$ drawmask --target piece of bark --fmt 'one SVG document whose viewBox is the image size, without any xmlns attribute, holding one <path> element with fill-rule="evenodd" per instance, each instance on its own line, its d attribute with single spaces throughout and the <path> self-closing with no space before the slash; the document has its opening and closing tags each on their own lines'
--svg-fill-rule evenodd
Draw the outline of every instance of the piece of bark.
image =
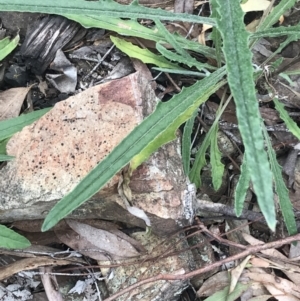
<svg viewBox="0 0 300 301">
<path fill-rule="evenodd" d="M 52 206 L 79 183 L 81 179 L 119 143 L 142 119 L 153 111 L 156 104 L 156 97 L 147 79 L 138 72 L 121 79 L 93 87 L 64 101 L 56 104 L 54 108 L 35 123 L 25 128 L 11 138 L 7 145 L 7 155 L 16 156 L 14 160 L 8 163 L 2 170 L 0 176 L 0 222 L 43 218 L 48 213 Z M 144 210 L 150 219 L 154 233 L 163 234 L 170 233 L 180 226 L 188 224 L 193 215 L 192 203 L 195 195 L 192 187 L 187 185 L 183 171 L 181 161 L 179 140 L 175 140 L 163 147 L 155 153 L 133 173 L 130 185 L 133 195 L 132 205 Z M 124 209 L 122 201 L 117 192 L 118 174 L 108 184 L 89 201 L 72 213 L 71 217 L 81 218 L 97 218 L 120 221 L 141 227 L 145 227 L 145 222 L 130 214 Z"/>
<path fill-rule="evenodd" d="M 57 50 L 61 49 L 75 37 L 79 38 L 86 34 L 86 29 L 83 28 L 77 23 L 60 16 L 49 15 L 44 18 L 33 23 L 28 30 L 24 41 L 20 49 L 20 53 L 27 67 L 31 68 L 32 72 L 38 75 L 43 74 L 56 55 Z"/>
</svg>

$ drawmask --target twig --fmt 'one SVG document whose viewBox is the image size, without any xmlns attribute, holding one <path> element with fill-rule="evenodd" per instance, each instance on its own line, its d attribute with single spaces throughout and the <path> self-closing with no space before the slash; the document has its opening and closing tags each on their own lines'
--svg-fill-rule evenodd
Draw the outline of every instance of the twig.
<svg viewBox="0 0 300 301">
<path fill-rule="evenodd" d="M 229 257 L 211 264 L 200 269 L 182 275 L 164 274 L 160 274 L 140 281 L 120 291 L 105 299 L 104 301 L 110 301 L 114 300 L 122 295 L 135 289 L 142 285 L 156 281 L 163 280 L 185 280 L 201 274 L 205 273 L 214 269 L 221 266 L 226 263 L 241 259 L 249 255 L 254 254 L 263 250 L 281 247 L 282 245 L 291 243 L 295 241 L 300 240 L 300 234 L 298 234 L 293 236 L 268 243 L 262 245 L 258 245 L 250 246 L 244 251 L 238 254 Z"/>
<path fill-rule="evenodd" d="M 116 45 L 112 45 L 110 48 L 98 62 L 94 67 L 83 79 L 84 80 L 88 78 L 100 65 L 110 53 L 113 49 L 115 46 Z"/>
<path fill-rule="evenodd" d="M 218 203 L 214 203 L 204 200 L 200 199 L 202 200 L 197 199 L 195 211 L 196 215 L 201 215 L 201 211 L 203 211 L 215 213 L 219 213 L 221 215 L 212 217 L 213 218 L 222 218 L 222 214 L 224 215 L 236 217 L 235 209 L 231 206 L 226 205 Z M 252 221 L 258 221 L 262 223 L 265 223 L 265 221 L 262 214 L 257 212 L 255 212 L 248 210 L 243 210 L 242 214 L 238 217 L 241 219 L 246 219 Z"/>
</svg>

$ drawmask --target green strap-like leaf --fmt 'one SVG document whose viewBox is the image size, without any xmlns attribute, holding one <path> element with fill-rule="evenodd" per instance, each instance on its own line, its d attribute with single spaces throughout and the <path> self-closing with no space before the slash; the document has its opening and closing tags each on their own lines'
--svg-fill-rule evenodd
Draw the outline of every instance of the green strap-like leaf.
<svg viewBox="0 0 300 301">
<path fill-rule="evenodd" d="M 0 61 L 2 60 L 15 49 L 18 44 L 20 38 L 19 35 L 15 35 L 17 36 L 11 40 L 10 41 L 8 37 L 0 41 Z"/>
<path fill-rule="evenodd" d="M 286 35 L 290 35 L 294 34 L 299 35 L 300 29 L 300 25 L 295 25 L 297 26 L 288 26 L 290 27 L 282 26 L 276 27 L 263 30 L 256 32 L 250 34 L 250 39 L 258 39 L 264 37 L 278 37 Z"/>
<path fill-rule="evenodd" d="M 0 0 L 1 11 L 12 11 L 38 13 L 57 14 L 63 15 L 68 14 L 98 16 L 103 16 L 115 18 L 117 17 L 135 19 L 141 18 L 148 19 L 158 19 L 174 21 L 201 23 L 213 25 L 216 23 L 211 18 L 201 17 L 196 15 L 179 13 L 175 14 L 166 10 L 149 8 L 138 4 L 134 0 L 131 5 L 123 5 L 111 0 L 91 1 L 74 0 L 70 1 L 52 0 L 12 0 L 14 1 L 6 0 Z"/>
<path fill-rule="evenodd" d="M 236 215 L 239 217 L 241 215 L 244 208 L 244 203 L 250 183 L 250 175 L 249 170 L 247 166 L 246 156 L 245 155 L 241 166 L 241 172 L 238 183 L 235 190 L 235 207 L 234 205 Z"/>
<path fill-rule="evenodd" d="M 188 175 L 190 170 L 190 163 L 191 147 L 192 143 L 191 141 L 191 137 L 195 119 L 198 113 L 198 108 L 193 114 L 191 118 L 187 121 L 184 127 L 182 138 L 182 159 L 184 171 L 186 175 Z"/>
<path fill-rule="evenodd" d="M 55 225 L 59 221 L 91 197 L 98 191 L 121 169 L 126 165 L 135 157 L 135 166 L 147 159 L 150 154 L 166 142 L 170 141 L 176 137 L 175 132 L 179 126 L 191 117 L 196 108 L 221 86 L 226 81 L 220 81 L 225 74 L 225 69 L 221 68 L 206 78 L 198 82 L 194 85 L 188 88 L 184 88 L 181 93 L 175 96 L 169 101 L 164 103 L 160 102 L 153 113 L 149 116 L 140 124 L 102 161 L 82 180 L 80 184 L 53 207 L 47 216 L 42 227 L 42 231 L 46 231 Z"/>
<path fill-rule="evenodd" d="M 214 127 L 211 139 L 210 150 L 210 158 L 212 177 L 212 181 L 214 189 L 214 190 L 218 190 L 221 186 L 223 178 L 224 170 L 224 165 L 221 161 L 222 155 L 218 147 L 218 141 L 217 137 L 218 131 L 218 126 L 217 126 L 215 127 Z"/>
<path fill-rule="evenodd" d="M 217 27 L 213 27 L 211 35 L 212 40 L 213 40 L 216 51 L 216 58 L 218 67 L 220 67 L 222 63 L 222 39 L 219 31 Z M 211 17 L 215 19 L 221 18 L 220 17 L 216 8 L 217 5 L 215 1 L 217 0 L 211 0 L 211 8 L 212 10 Z"/>
<path fill-rule="evenodd" d="M 10 229 L 2 225 L 0 225 L 0 246 L 1 248 L 12 249 L 21 249 L 29 247 L 31 245 L 30 241 L 26 238 L 17 233 Z"/>
<path fill-rule="evenodd" d="M 206 134 L 204 139 L 196 155 L 195 160 L 189 174 L 189 178 L 192 183 L 194 183 L 198 189 L 201 185 L 201 180 L 200 173 L 202 169 L 206 164 L 206 160 L 205 155 L 207 150 L 211 143 L 214 130 L 218 125 L 218 121 L 214 121 L 214 122 L 210 129 Z"/>
<path fill-rule="evenodd" d="M 31 113 L 21 115 L 21 116 L 2 121 L 0 121 L 0 141 L 6 138 L 11 136 L 15 133 L 21 130 L 23 127 L 32 123 L 38 119 L 50 110 L 52 108 L 46 108 L 46 109 L 35 111 Z"/>
<path fill-rule="evenodd" d="M 280 116 L 280 117 L 285 123 L 290 132 L 296 137 L 300 140 L 300 129 L 297 124 L 293 121 L 284 108 L 284 106 L 281 102 L 280 104 L 279 100 L 276 98 L 273 99 L 275 106 L 276 110 L 279 112 Z"/>
<path fill-rule="evenodd" d="M 147 49 L 143 49 L 139 47 L 134 45 L 131 43 L 119 38 L 111 36 L 110 38 L 117 48 L 118 48 L 129 56 L 135 58 L 140 59 L 142 62 L 155 65 L 164 68 L 177 68 L 175 69 L 181 68 L 176 64 L 174 64 L 165 59 L 162 55 L 157 55 Z"/>
<path fill-rule="evenodd" d="M 256 196 L 260 207 L 269 227 L 274 230 L 276 225 L 275 207 L 274 207 L 272 183 L 272 174 L 268 160 L 267 154 L 264 148 L 264 143 L 260 120 L 261 120 L 256 97 L 253 76 L 253 70 L 251 61 L 252 55 L 248 46 L 248 34 L 245 28 L 244 21 L 244 15 L 240 6 L 239 0 L 216 0 L 219 6 L 218 9 L 221 17 L 217 22 L 218 27 L 223 39 L 223 49 L 226 61 L 228 76 L 228 81 L 236 106 L 236 110 L 240 132 L 244 143 L 247 162 Z"/>
<path fill-rule="evenodd" d="M 266 142 L 267 142 L 267 148 L 271 167 L 273 172 L 275 185 L 275 189 L 278 195 L 280 207 L 289 235 L 293 235 L 298 233 L 292 204 L 289 197 L 289 192 L 287 188 L 283 179 L 281 166 L 279 165 L 277 161 L 275 152 L 272 147 L 270 139 L 265 126 L 263 126 L 263 130 Z"/>
<path fill-rule="evenodd" d="M 169 60 L 176 61 L 179 63 L 182 63 L 190 67 L 196 66 L 195 67 L 200 71 L 201 71 L 205 68 L 209 69 L 213 66 L 211 66 L 205 63 L 201 63 L 196 60 L 197 59 L 191 58 L 193 59 L 183 57 L 182 55 L 178 54 L 166 49 L 166 48 L 159 43 L 156 43 L 156 47 L 159 52 L 165 57 L 169 59 Z M 210 73 L 207 71 L 205 71 L 206 75 L 207 75 Z"/>
</svg>

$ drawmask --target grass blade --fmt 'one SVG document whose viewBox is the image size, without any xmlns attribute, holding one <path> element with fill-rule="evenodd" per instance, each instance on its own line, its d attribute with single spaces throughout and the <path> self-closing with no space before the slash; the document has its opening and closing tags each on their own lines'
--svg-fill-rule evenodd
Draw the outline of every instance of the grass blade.
<svg viewBox="0 0 300 301">
<path fill-rule="evenodd" d="M 166 48 L 159 43 L 156 43 L 156 49 L 165 57 L 172 61 L 176 61 L 180 63 L 182 63 L 190 67 L 196 66 L 195 67 L 200 71 L 204 70 L 203 71 L 207 74 L 205 75 L 209 75 L 209 72 L 204 69 L 205 68 L 209 69 L 211 66 L 205 63 L 201 63 L 196 60 L 197 59 L 191 58 L 186 58 L 181 55 L 166 49 Z"/>
<path fill-rule="evenodd" d="M 280 1 L 279 4 L 274 7 L 271 12 L 261 24 L 260 23 L 258 29 L 257 27 L 257 32 L 262 31 L 260 30 L 265 30 L 269 28 L 277 22 L 281 16 L 282 15 L 289 9 L 293 7 L 296 2 L 296 0 L 283 0 L 285 1 Z"/>
<path fill-rule="evenodd" d="M 289 235 L 293 235 L 298 233 L 292 204 L 289 197 L 289 192 L 287 188 L 283 179 L 281 166 L 277 163 L 275 152 L 272 147 L 270 139 L 265 126 L 263 126 L 263 130 L 265 138 L 267 145 L 268 154 L 271 167 L 273 172 L 275 185 L 275 189 L 278 195 L 279 203 L 284 221 L 288 231 Z"/>
<path fill-rule="evenodd" d="M 255 93 L 255 87 L 253 77 L 253 70 L 251 60 L 252 55 L 248 46 L 248 34 L 245 28 L 244 21 L 244 15 L 240 6 L 239 0 L 229 0 L 231 1 L 216 0 L 221 18 L 217 22 L 218 28 L 223 38 L 223 49 L 226 61 L 228 76 L 228 81 L 236 106 L 236 110 L 240 132 L 244 143 L 247 162 L 256 196 L 260 207 L 269 227 L 274 231 L 276 224 L 275 208 L 273 200 L 272 175 L 266 151 L 264 149 L 264 143 L 262 131 L 260 123 L 260 115 Z"/>
<path fill-rule="evenodd" d="M 205 155 L 207 150 L 211 143 L 214 130 L 217 126 L 219 124 L 215 121 L 208 132 L 207 132 L 203 141 L 196 155 L 196 157 L 193 165 L 191 171 L 190 169 L 189 177 L 190 181 L 195 184 L 198 189 L 201 185 L 201 182 L 200 173 L 202 169 L 206 164 L 206 160 Z"/>
<path fill-rule="evenodd" d="M 288 26 L 290 27 L 282 26 L 278 26 L 280 27 L 266 29 L 253 33 L 250 34 L 250 39 L 258 39 L 264 37 L 278 37 L 282 36 L 296 34 L 294 35 L 299 35 L 300 29 L 300 25 L 296 25 L 294 26 Z"/>
<path fill-rule="evenodd" d="M 241 172 L 238 183 L 235 190 L 235 212 L 238 218 L 241 215 L 244 207 L 244 202 L 246 197 L 250 182 L 250 174 L 247 165 L 246 156 L 245 156 L 242 163 L 241 168 Z"/>
<path fill-rule="evenodd" d="M 194 124 L 194 121 L 198 113 L 198 109 L 197 111 L 196 109 L 192 116 L 186 123 L 184 127 L 182 139 L 182 156 L 183 168 L 186 175 L 188 175 L 190 170 L 190 165 L 191 145 L 192 147 L 191 138 L 192 132 Z"/>
<path fill-rule="evenodd" d="M 198 106 L 203 102 L 225 82 L 220 80 L 226 74 L 223 67 L 206 78 L 198 82 L 194 85 L 186 89 L 183 89 L 181 93 L 175 96 L 169 101 L 164 103 L 159 102 L 154 112 L 145 119 L 116 147 L 112 151 L 109 155 L 96 166 L 74 189 L 54 206 L 46 217 L 42 227 L 42 231 L 46 231 L 55 225 L 59 221 L 91 197 L 98 191 L 121 169 L 131 161 L 134 161 L 133 166 L 137 166 L 148 158 L 151 153 L 152 153 L 165 143 L 170 141 L 176 137 L 175 132 L 179 125 L 183 123 L 190 118 Z"/>
<path fill-rule="evenodd" d="M 220 188 L 222 183 L 224 171 L 224 165 L 221 161 L 222 155 L 218 147 L 218 141 L 217 137 L 218 133 L 218 123 L 217 125 L 213 130 L 211 139 L 210 150 L 210 161 L 212 170 L 212 181 L 215 192 L 216 191 Z"/>
<path fill-rule="evenodd" d="M 300 129 L 297 124 L 293 121 L 284 108 L 284 106 L 281 102 L 280 104 L 279 100 L 276 98 L 273 99 L 275 106 L 276 110 L 279 112 L 280 116 L 280 117 L 285 123 L 290 132 L 296 137 L 300 140 Z"/>
</svg>

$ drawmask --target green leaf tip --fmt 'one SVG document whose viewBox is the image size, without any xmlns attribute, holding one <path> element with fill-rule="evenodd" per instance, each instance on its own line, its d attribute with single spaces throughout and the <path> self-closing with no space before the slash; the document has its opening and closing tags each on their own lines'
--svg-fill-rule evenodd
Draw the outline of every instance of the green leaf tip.
<svg viewBox="0 0 300 301">
<path fill-rule="evenodd" d="M 8 228 L 2 225 L 0 225 L 0 247 L 8 249 L 23 249 L 29 247 L 31 244 L 29 240 L 23 236 Z"/>
<path fill-rule="evenodd" d="M 132 3 L 131 1 L 130 6 L 140 6 L 139 1 L 140 0 L 132 0 Z"/>
</svg>

